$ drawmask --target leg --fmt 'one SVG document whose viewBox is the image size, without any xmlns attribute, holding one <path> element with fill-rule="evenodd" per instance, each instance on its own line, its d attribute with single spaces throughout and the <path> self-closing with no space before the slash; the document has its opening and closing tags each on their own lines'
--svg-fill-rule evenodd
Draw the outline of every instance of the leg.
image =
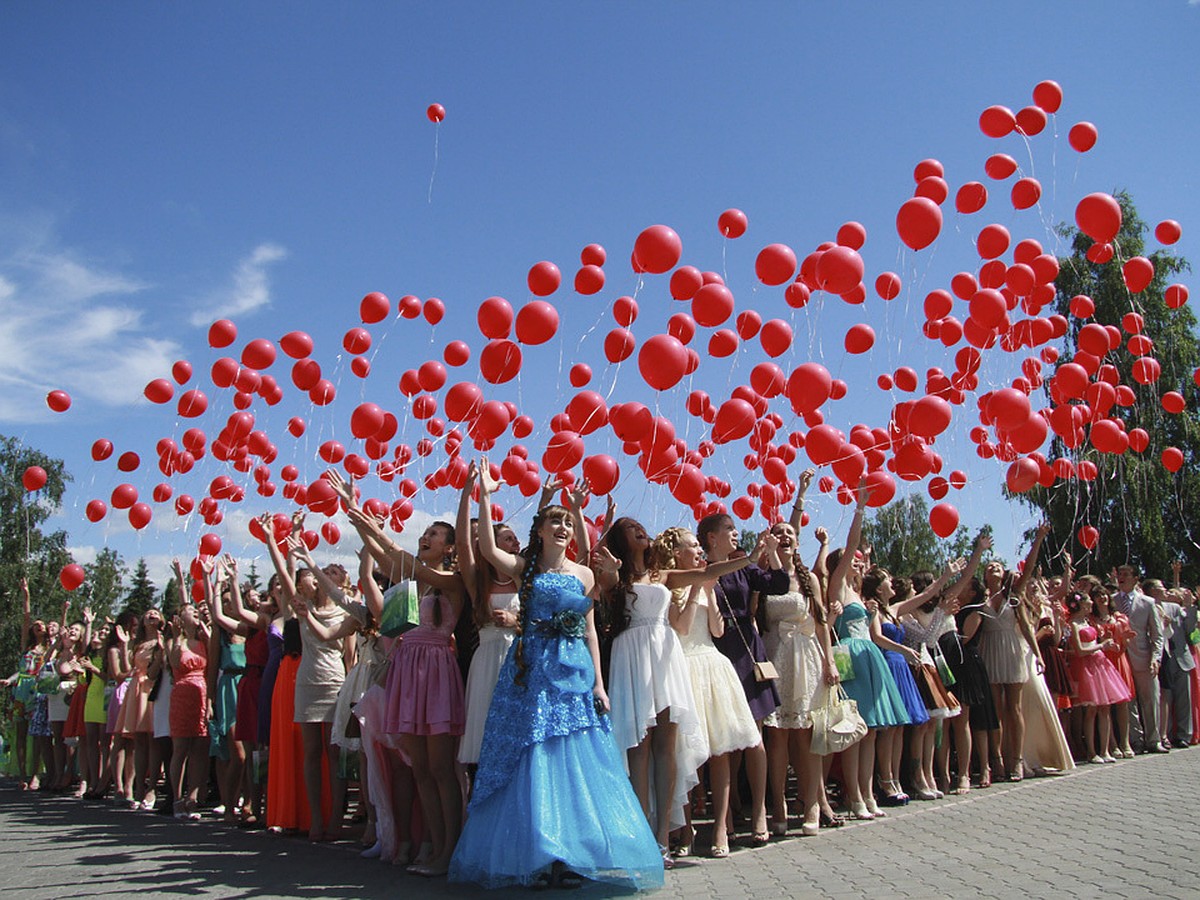
<svg viewBox="0 0 1200 900">
<path fill-rule="evenodd" d="M 631 785 L 642 807 L 643 812 L 649 822 L 651 818 L 650 793 L 650 776 L 649 776 L 653 728 L 651 728 L 637 746 L 627 750 L 626 755 Z"/>
<path fill-rule="evenodd" d="M 310 823 L 309 840 L 317 841 L 325 838 L 325 824 L 323 816 L 323 792 L 322 759 L 325 753 L 322 722 L 306 722 L 301 724 L 304 759 L 304 781 L 310 812 Z"/>
<path fill-rule="evenodd" d="M 1004 758 L 1006 770 L 1010 781 L 1020 781 L 1023 777 L 1023 748 L 1025 736 L 1025 724 L 1021 697 L 1024 687 L 1024 683 L 1004 684 L 1005 703 L 1007 708 L 1004 726 L 1008 750 Z"/>
<path fill-rule="evenodd" d="M 867 810 L 861 789 L 858 774 L 864 738 L 845 749 L 841 754 L 841 760 L 846 808 L 851 814 L 861 818 L 873 818 Z M 868 730 L 867 738 L 871 736 L 872 732 Z"/>
<path fill-rule="evenodd" d="M 753 836 L 756 841 L 763 842 L 769 838 L 766 811 L 766 792 L 767 770 L 766 749 L 761 740 L 754 748 L 744 751 L 748 778 L 750 783 L 752 802 L 752 828 Z M 761 739 L 763 729 L 761 720 L 757 725 Z"/>
<path fill-rule="evenodd" d="M 822 759 L 811 752 L 812 728 L 794 730 L 794 741 L 796 753 L 801 763 L 797 772 L 801 807 L 803 816 L 802 832 L 807 835 L 815 834 L 820 822 L 820 799 L 822 791 Z"/>
<path fill-rule="evenodd" d="M 172 739 L 172 755 L 169 769 L 174 801 L 176 805 L 176 811 L 178 814 L 184 795 L 184 770 L 188 755 L 188 738 L 176 737 Z"/>
<path fill-rule="evenodd" d="M 1159 697 L 1159 683 L 1156 675 L 1152 675 L 1148 670 L 1137 670 L 1133 671 L 1135 683 L 1143 749 L 1148 752 L 1155 751 L 1161 744 L 1158 715 Z"/>
<path fill-rule="evenodd" d="M 872 816 L 879 817 L 883 815 L 876 802 L 873 789 L 873 780 L 877 751 L 876 743 L 879 729 L 869 729 L 866 736 L 860 741 L 861 747 L 857 775 L 859 794 L 868 811 Z"/>
<path fill-rule="evenodd" d="M 457 737 L 450 735 L 434 735 L 426 738 L 431 775 L 436 785 L 440 803 L 440 815 L 443 822 L 444 834 L 442 850 L 430 862 L 426 872 L 435 875 L 444 874 L 448 868 L 461 830 L 462 804 L 461 785 L 456 768 Z"/>
<path fill-rule="evenodd" d="M 343 827 L 346 787 L 346 781 L 339 772 L 340 766 L 341 748 L 331 742 L 332 727 L 330 723 L 322 723 L 322 746 L 327 756 L 331 797 L 331 806 L 330 821 L 326 829 L 326 837 L 340 838 Z"/>
<path fill-rule="evenodd" d="M 416 790 L 420 800 L 428 840 L 431 845 L 431 856 L 413 869 L 423 868 L 442 856 L 445 852 L 446 840 L 445 823 L 442 816 L 441 803 L 437 785 L 432 775 L 428 744 L 425 736 L 402 734 L 401 739 L 403 749 L 410 759 Z"/>
<path fill-rule="evenodd" d="M 189 812 L 194 812 L 196 806 L 199 802 L 200 792 L 207 786 L 209 779 L 209 740 L 207 736 L 190 738 L 186 765 L 187 769 L 188 796 L 187 800 Z"/>
<path fill-rule="evenodd" d="M 26 715 L 15 719 L 15 736 L 18 777 L 23 791 L 28 786 L 29 776 L 27 768 L 27 745 L 29 720 Z"/>
<path fill-rule="evenodd" d="M 1115 705 L 1116 732 L 1116 742 L 1123 755 L 1132 756 L 1132 750 L 1130 744 L 1130 726 L 1131 722 L 1130 707 L 1134 705 L 1133 701 Z"/>
<path fill-rule="evenodd" d="M 712 847 L 714 856 L 728 856 L 728 842 L 727 823 L 729 814 L 731 770 L 729 753 L 711 757 L 708 763 L 710 785 L 713 799 L 713 830 Z"/>
<path fill-rule="evenodd" d="M 149 765 L 149 746 L 151 738 L 150 733 L 140 732 L 134 735 L 133 740 L 134 762 L 134 799 L 140 804 L 145 798 L 150 787 L 146 784 Z"/>
<path fill-rule="evenodd" d="M 793 733 L 791 729 L 771 728 L 766 731 L 768 766 L 768 778 L 772 811 L 771 828 L 778 834 L 786 833 L 788 818 L 788 813 L 785 792 L 789 755 L 789 736 Z"/>
<path fill-rule="evenodd" d="M 1095 750 L 1095 736 L 1097 713 L 1098 708 L 1093 705 L 1085 708 L 1084 719 L 1084 735 L 1085 757 L 1089 762 L 1095 762 L 1100 761 Z"/>
<path fill-rule="evenodd" d="M 1099 730 L 1099 746 L 1102 751 L 1100 754 L 1102 759 L 1107 762 L 1113 761 L 1110 751 L 1110 744 L 1112 737 L 1112 718 L 1109 705 L 1098 708 Z"/>
<path fill-rule="evenodd" d="M 678 730 L 677 724 L 670 720 L 670 709 L 666 708 L 658 713 L 656 725 L 651 732 L 651 749 L 654 765 L 654 789 L 656 821 L 652 823 L 659 845 L 664 848 L 669 845 L 671 807 L 677 778 L 676 746 Z"/>
</svg>

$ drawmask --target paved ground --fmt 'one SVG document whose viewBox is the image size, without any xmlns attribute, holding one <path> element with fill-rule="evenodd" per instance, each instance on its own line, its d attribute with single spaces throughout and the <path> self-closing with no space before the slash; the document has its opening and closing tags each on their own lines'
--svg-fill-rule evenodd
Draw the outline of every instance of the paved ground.
<svg viewBox="0 0 1200 900">
<path fill-rule="evenodd" d="M 884 820 L 823 831 L 818 838 L 778 840 L 764 850 L 737 849 L 728 860 L 693 860 L 670 873 L 659 897 L 698 898 L 841 897 L 1051 897 L 1200 898 L 1200 748 L 1106 766 L 1089 766 L 1070 776 L 1005 785 L 934 803 L 913 804 Z M 57 898 L 139 896 L 274 897 L 530 897 L 529 891 L 485 893 L 472 888 L 416 878 L 379 863 L 360 861 L 350 845 L 312 846 L 301 840 L 239 831 L 208 823 L 192 824 L 54 797 L 19 793 L 9 781 L 0 787 L 0 893 L 6 897 Z M 596 899 L 612 893 L 593 885 L 573 895 Z"/>
</svg>

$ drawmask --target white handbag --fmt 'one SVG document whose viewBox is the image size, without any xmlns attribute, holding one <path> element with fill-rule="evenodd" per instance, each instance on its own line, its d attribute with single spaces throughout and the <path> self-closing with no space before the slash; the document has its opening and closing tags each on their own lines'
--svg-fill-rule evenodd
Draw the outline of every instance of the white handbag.
<svg viewBox="0 0 1200 900">
<path fill-rule="evenodd" d="M 813 729 L 811 748 L 813 753 L 822 756 L 841 752 L 865 736 L 869 728 L 858 711 L 856 702 L 848 697 L 842 687 L 838 685 L 829 691 L 826 705 L 812 709 Z"/>
</svg>

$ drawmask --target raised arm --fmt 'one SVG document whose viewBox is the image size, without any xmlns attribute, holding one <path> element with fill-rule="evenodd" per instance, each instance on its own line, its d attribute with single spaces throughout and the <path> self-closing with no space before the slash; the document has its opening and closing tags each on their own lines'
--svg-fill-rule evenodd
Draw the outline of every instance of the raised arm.
<svg viewBox="0 0 1200 900">
<path fill-rule="evenodd" d="M 957 579 L 946 592 L 947 599 L 955 599 L 971 581 L 978 570 L 983 554 L 992 547 L 993 543 L 991 536 L 985 532 L 981 532 L 978 536 L 974 546 L 972 554 L 967 561 L 966 567 L 962 571 Z"/>
<path fill-rule="evenodd" d="M 966 567 L 966 560 L 959 559 L 951 562 L 936 579 L 923 591 L 892 607 L 892 612 L 897 619 L 909 614 L 940 594 L 948 583 Z"/>
<path fill-rule="evenodd" d="M 23 616 L 21 630 L 21 654 L 24 655 L 28 650 L 32 624 L 30 591 L 26 577 L 22 576 L 20 580 L 20 588 L 22 599 Z"/>
<path fill-rule="evenodd" d="M 870 492 L 864 481 L 860 481 L 858 493 L 858 500 L 847 538 L 845 549 L 834 570 L 830 573 L 827 593 L 831 599 L 841 600 L 841 592 L 844 587 L 845 580 L 853 563 L 855 553 L 861 540 L 863 518 L 868 497 Z"/>
<path fill-rule="evenodd" d="M 823 526 L 818 526 L 814 533 L 819 545 L 818 553 L 811 568 L 812 572 L 824 586 L 827 590 L 829 573 L 827 564 L 829 537 L 827 530 Z"/>
<path fill-rule="evenodd" d="M 374 558 L 364 547 L 359 553 L 359 581 L 362 591 L 363 599 L 367 609 L 377 627 L 382 620 L 384 601 L 383 594 L 374 578 L 375 563 Z"/>
<path fill-rule="evenodd" d="M 274 538 L 272 519 L 270 513 L 263 513 L 258 520 L 266 537 L 265 541 L 270 559 L 280 580 L 281 588 L 285 609 L 290 610 L 295 601 L 296 591 L 294 572 L 294 568 L 289 561 L 285 559 Z"/>
<path fill-rule="evenodd" d="M 342 608 L 346 608 L 346 598 L 342 587 L 332 580 L 315 562 L 307 546 L 301 538 L 293 536 L 288 539 L 289 547 L 306 565 L 330 600 Z"/>
<path fill-rule="evenodd" d="M 467 476 L 460 495 L 455 525 L 456 545 L 456 559 L 467 593 L 474 600 L 478 600 L 474 596 L 476 585 L 476 563 L 474 545 L 471 535 L 470 522 L 470 513 L 471 497 L 478 481 L 478 465 L 473 461 L 469 466 Z M 491 523 L 479 519 L 478 528 L 490 527 Z"/>
<path fill-rule="evenodd" d="M 568 493 L 568 503 L 574 526 L 574 539 L 577 550 L 577 560 L 586 561 L 590 559 L 591 551 L 590 538 L 585 518 L 582 511 L 584 503 L 590 493 L 590 483 L 584 478 L 578 481 Z"/>
<path fill-rule="evenodd" d="M 524 558 L 502 550 L 496 545 L 494 532 L 489 528 L 479 528 L 478 535 L 481 555 L 494 566 L 496 570 L 510 577 L 520 578 L 524 569 Z M 480 461 L 478 468 L 479 480 L 479 512 L 481 522 L 491 522 L 491 494 L 497 484 L 492 480 L 487 459 L 483 457 Z"/>
<path fill-rule="evenodd" d="M 1043 542 L 1050 529 L 1049 523 L 1043 522 L 1038 528 L 1021 572 L 1013 588 L 1013 592 L 1017 597 L 1021 597 L 1028 582 L 1033 576 Z"/>
<path fill-rule="evenodd" d="M 796 496 L 789 521 L 794 531 L 799 534 L 801 530 L 806 493 L 815 475 L 815 470 L 810 468 L 801 473 Z"/>
<path fill-rule="evenodd" d="M 332 643 L 358 631 L 360 627 L 360 621 L 352 614 L 345 615 L 335 626 L 330 627 L 321 622 L 317 617 L 310 615 L 310 610 L 304 605 L 300 605 L 297 610 L 298 616 L 306 620 L 310 630 L 317 639 L 325 643 Z"/>
</svg>

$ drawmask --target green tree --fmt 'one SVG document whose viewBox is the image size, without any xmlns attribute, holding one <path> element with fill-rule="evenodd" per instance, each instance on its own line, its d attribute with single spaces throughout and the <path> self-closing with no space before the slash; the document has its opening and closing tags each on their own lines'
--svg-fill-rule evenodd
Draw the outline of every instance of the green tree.
<svg viewBox="0 0 1200 900">
<path fill-rule="evenodd" d="M 91 606 L 96 617 L 100 620 L 117 612 L 124 592 L 124 580 L 128 573 L 128 567 L 118 552 L 110 548 L 102 548 L 93 562 L 85 565 L 86 579 L 81 589 L 84 594 L 84 598 Z"/>
<path fill-rule="evenodd" d="M 42 525 L 60 506 L 66 482 L 71 480 L 62 462 L 23 444 L 19 439 L 0 435 L 0 669 L 7 673 L 13 671 L 19 650 L 22 610 L 19 582 L 22 577 L 28 578 L 33 616 L 58 619 L 68 595 L 57 580 L 62 567 L 71 562 L 66 546 L 65 531 L 43 532 Z M 47 474 L 46 484 L 36 492 L 26 492 L 22 482 L 23 474 L 30 466 L 40 466 Z"/>
<path fill-rule="evenodd" d="M 741 529 L 739 536 L 739 547 L 744 553 L 749 554 L 753 552 L 758 542 L 758 533 L 750 529 Z"/>
<path fill-rule="evenodd" d="M 246 581 L 253 590 L 261 591 L 261 581 L 257 569 L 255 560 L 251 560 L 250 566 L 246 576 Z"/>
<path fill-rule="evenodd" d="M 923 495 L 915 494 L 878 509 L 873 517 L 864 521 L 862 541 L 872 547 L 872 562 L 894 574 L 905 575 L 925 569 L 939 571 L 949 558 L 946 545 L 938 538 L 929 524 L 929 508 Z"/>
<path fill-rule="evenodd" d="M 1200 395 L 1192 374 L 1200 365 L 1195 316 L 1187 305 L 1171 310 L 1164 299 L 1167 286 L 1178 274 L 1191 268 L 1186 260 L 1162 249 L 1146 255 L 1144 236 L 1148 230 L 1127 193 L 1116 193 L 1123 216 L 1113 261 L 1100 265 L 1086 259 L 1092 239 L 1064 225 L 1059 232 L 1071 240 L 1072 254 L 1061 260 L 1057 282 L 1057 311 L 1068 318 L 1067 351 L 1058 363 L 1070 362 L 1080 330 L 1090 322 L 1121 328 L 1124 346 L 1107 354 L 1103 361 L 1135 395 L 1131 407 L 1114 406 L 1107 415 L 1123 420 L 1129 433 L 1139 427 L 1150 435 L 1146 452 L 1101 453 L 1087 440 L 1073 449 L 1055 434 L 1048 457 L 1095 463 L 1099 475 L 1093 480 L 1059 480 L 1049 488 L 1037 487 L 1019 497 L 1024 504 L 1043 511 L 1052 527 L 1042 558 L 1049 559 L 1069 548 L 1080 570 L 1106 574 L 1115 565 L 1131 562 L 1151 574 L 1167 579 L 1173 559 L 1185 560 L 1185 577 L 1193 581 L 1200 573 L 1200 544 L 1196 543 L 1189 514 L 1200 505 Z M 1131 312 L 1142 316 L 1142 333 L 1154 342 L 1150 354 L 1161 364 L 1161 377 L 1151 384 L 1139 384 L 1131 372 L 1138 355 L 1130 352 L 1123 320 Z M 1154 279 L 1145 291 L 1132 295 L 1124 283 L 1122 263 L 1136 256 L 1147 256 L 1154 265 Z M 1161 396 L 1170 391 L 1182 392 L 1188 407 L 1182 415 L 1166 414 L 1161 403 Z M 1085 321 L 1070 315 L 1071 299 L 1079 294 L 1092 298 L 1095 313 Z M 1184 466 L 1174 475 L 1161 464 L 1162 450 L 1173 445 L 1183 452 Z M 1090 552 L 1080 544 L 1078 534 L 1084 524 L 1099 529 L 1099 541 Z M 1051 384 L 1051 373 L 1046 373 L 1046 390 Z"/>
<path fill-rule="evenodd" d="M 163 612 L 164 618 L 169 619 L 180 612 L 179 582 L 177 578 L 172 575 L 162 593 L 160 607 Z"/>
<path fill-rule="evenodd" d="M 146 561 L 144 557 L 137 561 L 132 578 L 130 592 L 125 601 L 128 608 L 136 612 L 139 616 L 155 605 L 158 596 L 157 590 L 149 577 Z"/>
</svg>

